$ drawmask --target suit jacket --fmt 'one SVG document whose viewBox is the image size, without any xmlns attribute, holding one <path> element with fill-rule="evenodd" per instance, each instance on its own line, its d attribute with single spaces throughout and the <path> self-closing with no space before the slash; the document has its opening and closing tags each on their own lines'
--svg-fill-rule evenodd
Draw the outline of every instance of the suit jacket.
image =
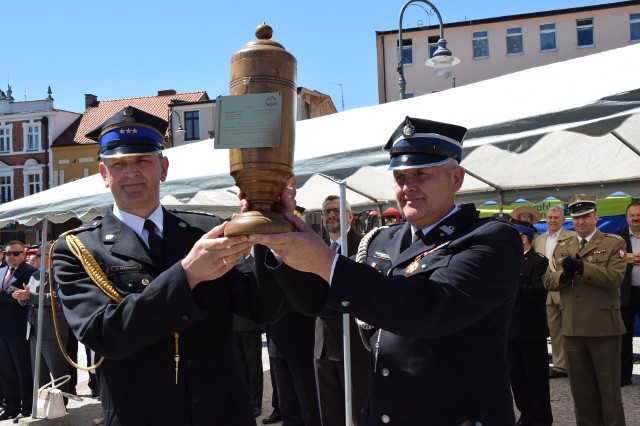
<svg viewBox="0 0 640 426">
<path fill-rule="evenodd" d="M 535 251 L 542 254 L 546 256 L 547 255 L 545 252 L 548 233 L 546 232 L 539 235 L 533 242 Z M 546 302 L 547 305 L 560 305 L 560 296 L 558 292 L 548 292 Z M 561 227 L 558 239 L 576 235 L 575 231 L 571 231 Z"/>
<path fill-rule="evenodd" d="M 288 307 L 286 312 L 278 321 L 267 326 L 268 353 L 271 358 L 285 358 L 301 356 L 308 356 L 310 361 L 313 354 L 314 341 L 315 319 L 313 316 L 305 315 L 299 313 Z"/>
<path fill-rule="evenodd" d="M 22 304 L 17 300 L 12 297 L 12 292 L 6 290 L 0 292 L 0 336 L 7 338 L 26 338 L 28 305 Z M 31 276 L 37 269 L 23 261 L 15 270 L 9 284 L 17 288 L 22 289 L 24 284 L 28 283 Z M 0 268 L 0 280 L 4 279 L 5 275 L 10 267 L 6 266 Z"/>
<path fill-rule="evenodd" d="M 41 274 L 40 270 L 36 270 L 30 279 L 30 288 L 36 289 L 36 287 L 44 287 L 44 307 L 42 329 L 42 339 L 56 339 L 56 334 L 51 312 L 56 315 L 57 326 L 60 337 L 65 338 L 68 336 L 68 326 L 63 312 L 61 307 L 57 289 L 57 285 L 54 281 L 54 289 L 53 293 L 54 301 L 52 309 L 51 296 L 49 290 L 48 280 L 49 274 L 45 272 L 45 281 L 44 286 L 40 286 L 40 278 Z M 30 336 L 36 337 L 38 322 L 38 312 L 39 294 L 32 290 L 29 297 L 29 301 L 28 320 L 30 324 Z"/>
<path fill-rule="evenodd" d="M 562 336 L 586 336 L 593 337 L 623 335 L 625 330 L 620 313 L 620 287 L 626 267 L 625 243 L 621 237 L 613 234 L 605 234 L 597 230 L 589 243 L 580 251 L 577 236 L 559 238 L 549 268 L 542 279 L 547 290 L 560 292 L 560 308 L 562 312 Z M 576 273 L 572 281 L 566 280 L 562 274 L 562 260 L 568 256 L 575 257 L 578 252 L 584 263 L 583 274 Z"/>
<path fill-rule="evenodd" d="M 338 362 L 343 361 L 344 351 L 343 338 L 343 324 L 342 313 L 334 310 L 327 310 L 317 318 L 315 329 L 315 340 L 314 355 L 316 359 L 321 358 L 323 352 L 328 359 Z M 351 359 L 356 360 L 369 360 L 369 353 L 364 346 L 361 340 L 357 325 L 353 316 L 350 316 L 349 320 L 350 328 L 350 341 Z M 357 252 L 362 236 L 352 228 L 347 232 L 347 253 L 349 257 L 354 256 Z"/>
<path fill-rule="evenodd" d="M 631 276 L 633 265 L 627 263 L 627 265 L 623 280 L 620 288 L 621 294 L 621 307 L 626 307 L 629 302 L 631 287 Z M 615 234 L 621 237 L 625 241 L 627 253 L 633 252 L 631 243 L 629 226 L 615 232 Z"/>
<path fill-rule="evenodd" d="M 474 205 L 468 204 L 442 221 L 420 241 L 411 244 L 411 233 L 409 224 L 391 226 L 381 230 L 370 243 L 365 266 L 341 256 L 337 261 L 330 286 L 316 275 L 294 271 L 286 265 L 277 266 L 268 255 L 259 274 L 272 273 L 280 283 L 291 302 L 301 311 L 319 309 L 318 302 L 341 312 L 347 312 L 379 328 L 371 337 L 372 352 L 368 404 L 365 413 L 365 425 L 377 425 L 384 414 L 392 424 L 413 425 L 454 425 L 478 422 L 499 425 L 515 423 L 506 356 L 506 336 L 522 258 L 523 246 L 517 232 L 511 225 L 499 220 L 479 219 Z"/>
<path fill-rule="evenodd" d="M 515 302 L 513 308 L 509 329 L 508 340 L 546 339 L 549 335 L 546 312 L 546 304 L 547 292 L 543 285 L 542 278 L 548 266 L 548 259 L 532 248 L 524 254 Z"/>
<path fill-rule="evenodd" d="M 94 257 L 123 300 L 117 305 L 97 287 L 71 252 L 63 236 L 55 244 L 52 259 L 53 271 L 68 322 L 76 337 L 84 344 L 106 359 L 97 370 L 106 424 L 209 425 L 213 419 L 224 425 L 254 425 L 255 421 L 249 402 L 249 393 L 238 369 L 233 340 L 233 312 L 260 322 L 271 322 L 279 316 L 284 300 L 281 290 L 267 283 L 258 286 L 247 262 L 241 259 L 234 269 L 214 281 L 202 282 L 193 291 L 189 287 L 180 261 L 203 234 L 221 222 L 220 218 L 195 214 L 174 214 L 164 210 L 164 265 L 156 265 L 141 240 L 134 231 L 116 218 L 110 210 L 101 221 L 73 231 Z M 176 385 L 174 331 L 179 331 L 179 372 Z"/>
</svg>

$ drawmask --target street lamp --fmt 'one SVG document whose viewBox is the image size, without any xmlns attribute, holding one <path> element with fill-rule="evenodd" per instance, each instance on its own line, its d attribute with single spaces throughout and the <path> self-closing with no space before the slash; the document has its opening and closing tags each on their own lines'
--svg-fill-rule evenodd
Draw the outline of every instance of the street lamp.
<svg viewBox="0 0 640 426">
<path fill-rule="evenodd" d="M 438 47 L 432 56 L 424 64 L 433 68 L 437 77 L 442 78 L 448 78 L 451 74 L 453 65 L 460 63 L 460 59 L 453 56 L 450 50 L 446 48 L 447 43 L 443 33 L 443 22 L 440 14 L 436 7 L 431 2 L 424 0 L 410 0 L 401 8 L 399 19 L 399 37 L 398 60 L 397 70 L 399 75 L 399 79 L 398 83 L 400 91 L 400 98 L 405 100 L 406 81 L 404 77 L 403 50 L 402 21 L 404 12 L 408 6 L 413 3 L 420 2 L 427 4 L 437 16 L 439 23 L 439 40 L 436 44 Z"/>
<path fill-rule="evenodd" d="M 175 111 L 170 108 L 168 110 L 169 139 L 169 147 L 173 147 L 173 136 L 172 115 L 175 114 L 178 121 L 178 126 L 175 132 L 178 135 L 183 135 L 187 132 L 183 127 L 181 122 L 180 115 Z"/>
</svg>

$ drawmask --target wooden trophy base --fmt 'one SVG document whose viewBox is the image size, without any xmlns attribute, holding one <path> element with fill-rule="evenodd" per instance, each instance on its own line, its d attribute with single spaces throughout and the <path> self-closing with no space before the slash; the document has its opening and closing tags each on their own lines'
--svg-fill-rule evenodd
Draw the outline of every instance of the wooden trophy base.
<svg viewBox="0 0 640 426">
<path fill-rule="evenodd" d="M 295 226 L 287 220 L 281 214 L 272 212 L 263 213 L 258 211 L 248 211 L 237 216 L 226 225 L 224 235 L 226 237 L 239 235 L 262 234 L 283 233 L 295 231 Z"/>
</svg>

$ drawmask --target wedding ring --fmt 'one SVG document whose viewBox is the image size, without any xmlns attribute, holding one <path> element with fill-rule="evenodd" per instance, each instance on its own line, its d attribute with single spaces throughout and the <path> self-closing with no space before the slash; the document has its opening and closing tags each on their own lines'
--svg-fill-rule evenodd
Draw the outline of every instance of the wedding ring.
<svg viewBox="0 0 640 426">
<path fill-rule="evenodd" d="M 228 264 L 228 262 L 227 262 L 225 257 L 223 257 L 222 260 L 225 266 L 229 265 Z"/>
</svg>

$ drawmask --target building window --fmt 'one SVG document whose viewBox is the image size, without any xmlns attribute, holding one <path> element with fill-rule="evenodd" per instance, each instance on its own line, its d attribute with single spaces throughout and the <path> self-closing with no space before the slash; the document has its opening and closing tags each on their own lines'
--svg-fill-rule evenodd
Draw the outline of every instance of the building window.
<svg viewBox="0 0 640 426">
<path fill-rule="evenodd" d="M 26 151 L 36 151 L 41 149 L 41 139 L 40 135 L 41 131 L 41 127 L 40 123 L 25 123 L 23 126 L 25 136 L 24 137 L 24 145 Z"/>
<path fill-rule="evenodd" d="M 184 111 L 185 129 L 186 131 L 185 136 L 185 140 L 200 140 L 199 131 L 199 111 Z"/>
<path fill-rule="evenodd" d="M 640 41 L 640 13 L 632 13 L 634 14 L 630 14 L 630 40 L 633 41 Z"/>
<path fill-rule="evenodd" d="M 523 53 L 523 36 L 521 27 L 515 27 L 513 28 L 508 28 L 506 31 L 506 37 L 507 55 L 514 55 Z"/>
<path fill-rule="evenodd" d="M 412 40 L 413 39 L 403 39 L 402 57 L 402 61 L 403 65 L 409 65 L 413 64 Z M 399 40 L 396 42 L 398 46 L 399 44 Z"/>
<path fill-rule="evenodd" d="M 12 180 L 11 176 L 0 176 L 0 202 L 4 203 L 7 202 L 13 201 L 13 189 Z"/>
<path fill-rule="evenodd" d="M 12 128 L 9 124 L 4 126 L 0 126 L 0 152 L 6 153 L 11 151 L 12 141 L 12 137 L 11 132 Z"/>
<path fill-rule="evenodd" d="M 477 32 L 473 32 L 472 44 L 473 54 L 473 59 L 484 58 L 489 57 L 488 32 L 486 31 L 479 31 Z"/>
<path fill-rule="evenodd" d="M 594 32 L 593 17 L 588 19 L 581 19 L 577 20 L 577 47 L 590 47 L 594 46 Z"/>
<path fill-rule="evenodd" d="M 440 38 L 439 36 L 429 36 L 428 39 L 428 46 L 429 58 L 433 58 L 433 56 L 438 47 L 438 45 L 437 44 Z"/>
<path fill-rule="evenodd" d="M 38 172 L 38 174 L 27 174 L 25 177 L 26 187 L 25 196 L 32 195 L 37 193 L 41 191 L 42 186 L 41 185 L 41 176 Z"/>
<path fill-rule="evenodd" d="M 540 51 L 551 51 L 556 50 L 556 35 L 555 22 L 550 24 L 544 24 L 540 25 Z"/>
</svg>

